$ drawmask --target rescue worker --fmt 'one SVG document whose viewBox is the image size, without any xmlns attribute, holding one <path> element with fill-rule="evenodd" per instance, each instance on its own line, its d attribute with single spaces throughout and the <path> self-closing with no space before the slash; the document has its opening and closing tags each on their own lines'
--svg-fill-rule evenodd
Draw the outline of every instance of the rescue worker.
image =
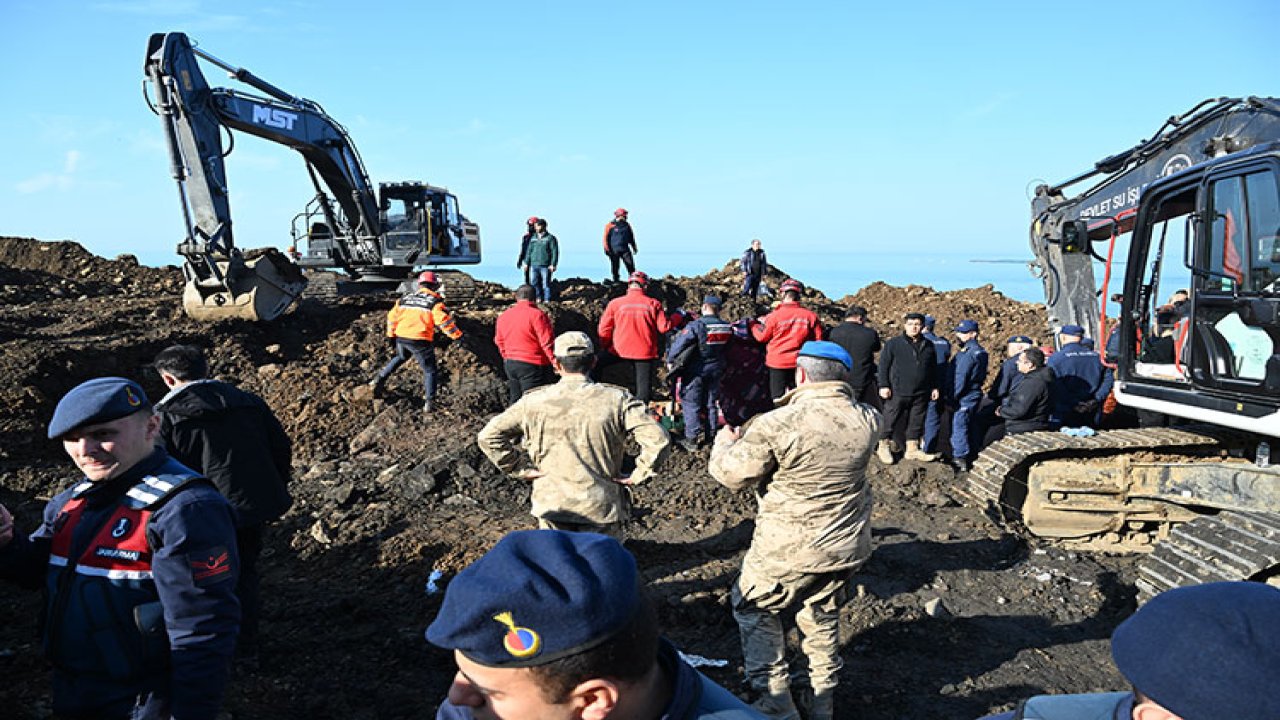
<svg viewBox="0 0 1280 720">
<path fill-rule="evenodd" d="M 1280 634 L 1280 589 L 1260 582 L 1217 582 L 1170 589 L 1151 599 L 1117 627 L 1111 637 L 1111 653 L 1116 667 L 1133 689 L 1126 692 L 1036 696 L 1022 702 L 1014 711 L 988 716 L 984 720 L 1272 720 L 1280 717 L 1280 694 L 1275 693 L 1275 679 L 1280 676 L 1280 646 L 1274 641 Z"/>
<path fill-rule="evenodd" d="M 763 716 L 687 664 L 672 644 L 660 636 L 655 608 L 645 593 L 634 557 L 617 540 L 596 534 L 530 530 L 510 533 L 448 584 L 441 609 L 425 633 L 429 643 L 453 652 L 458 671 L 436 716 L 437 720 L 564 718 L 570 720 L 614 718 L 636 720 L 763 720 Z"/>
<path fill-rule="evenodd" d="M 620 281 L 619 268 L 620 261 L 625 267 L 628 274 L 635 274 L 635 266 L 633 255 L 638 253 L 633 230 L 628 220 L 628 211 L 624 208 L 617 208 L 614 213 L 614 219 L 605 225 L 603 241 L 605 254 L 609 257 L 610 261 L 612 280 L 616 283 Z"/>
<path fill-rule="evenodd" d="M 598 324 L 598 335 L 604 350 L 633 365 L 637 399 L 646 404 L 650 401 L 654 363 L 658 356 L 658 338 L 673 328 L 671 317 L 664 311 L 661 303 L 644 292 L 650 280 L 646 274 L 637 270 L 629 276 L 627 294 L 610 301 Z"/>
<path fill-rule="evenodd" d="M 294 503 L 287 487 L 292 475 L 292 443 L 274 412 L 259 396 L 208 376 L 208 365 L 203 349 L 189 345 L 176 345 L 162 350 L 152 363 L 169 391 L 155 406 L 161 420 L 159 436 L 174 459 L 206 476 L 233 505 L 237 516 L 236 538 L 240 562 L 240 573 L 236 591 L 242 608 L 237 654 L 244 661 L 257 661 L 261 599 L 258 560 L 262 550 L 266 525 L 282 517 Z"/>
<path fill-rule="evenodd" d="M 1080 325 L 1069 324 L 1062 327 L 1059 333 L 1060 349 L 1048 358 L 1047 365 L 1054 371 L 1054 409 L 1052 419 L 1055 426 L 1067 427 L 1094 426 L 1102 401 L 1110 391 L 1112 376 L 1101 362 L 1099 354 L 1093 349 L 1083 344 L 1084 330 Z"/>
<path fill-rule="evenodd" d="M 958 472 L 967 472 L 971 466 L 970 458 L 975 416 L 982 398 L 982 387 L 986 377 L 989 363 L 988 353 L 978 342 L 979 326 L 973 319 L 964 319 L 956 326 L 955 332 L 959 348 L 953 360 L 951 392 L 953 406 L 950 438 L 951 444 L 951 465 Z"/>
<path fill-rule="evenodd" d="M 423 271 L 418 277 L 418 289 L 400 298 L 388 313 L 386 327 L 386 337 L 394 344 L 395 355 L 378 373 L 369 384 L 375 397 L 381 397 L 388 377 L 410 358 L 415 359 L 423 373 L 424 402 L 422 410 L 431 413 L 436 392 L 437 368 L 433 342 L 438 330 L 454 341 L 463 337 L 444 301 L 440 291 L 440 279 L 434 271 Z"/>
<path fill-rule="evenodd" d="M 554 334 L 551 321 L 546 313 L 534 303 L 535 289 L 526 283 L 515 290 L 515 304 L 500 315 L 495 324 L 495 343 L 504 362 L 504 369 L 508 383 L 508 405 L 513 404 L 529 389 L 554 382 L 553 361 L 553 347 Z"/>
<path fill-rule="evenodd" d="M 531 216 L 526 220 L 527 224 L 526 231 L 521 239 L 520 249 L 517 258 L 516 267 L 523 270 L 523 283 L 527 285 L 531 285 L 530 271 L 524 260 L 529 242 L 535 233 L 535 225 L 539 219 L 535 216 Z"/>
<path fill-rule="evenodd" d="M 718 316 L 723 303 L 719 297 L 708 295 L 703 299 L 700 317 L 684 327 L 668 349 L 667 358 L 669 369 L 679 364 L 678 371 L 682 379 L 680 396 L 684 423 L 684 436 L 679 443 L 684 450 L 693 451 L 697 447 L 700 435 L 704 430 L 708 441 L 712 438 L 718 425 L 718 405 L 721 381 L 725 369 L 728 344 L 733 334 L 732 327 Z M 687 361 L 681 364 L 679 359 L 687 357 Z"/>
<path fill-rule="evenodd" d="M 850 356 L 853 364 L 849 376 L 849 383 L 854 391 L 854 396 L 858 401 L 880 408 L 880 400 L 877 392 L 875 354 L 881 350 L 881 341 L 878 333 L 867 324 L 867 309 L 853 304 L 845 313 L 845 321 L 833 328 L 830 334 L 830 340 L 842 346 Z"/>
<path fill-rule="evenodd" d="M 1009 338 L 1006 344 L 1006 358 L 1002 361 L 995 378 L 986 395 L 986 399 L 978 413 L 977 433 L 975 437 L 981 437 L 981 447 L 985 447 L 1004 435 L 1005 431 L 1001 426 L 1004 420 L 997 411 L 1015 386 L 1022 381 L 1023 374 L 1019 369 L 1019 362 L 1022 351 L 1033 346 L 1033 342 L 1028 336 L 1016 335 Z"/>
<path fill-rule="evenodd" d="M 240 612 L 235 590 L 239 569 L 233 508 L 211 483 L 155 445 L 161 423 L 140 385 L 124 378 L 106 377 L 87 381 L 69 391 L 57 405 L 48 428 L 48 439 L 59 440 L 85 479 L 57 495 L 45 506 L 41 524 L 30 536 L 16 535 L 11 514 L 0 505 L 0 577 L 32 589 L 45 586 L 46 601 L 41 624 L 45 656 L 53 666 L 53 714 L 61 718 L 110 718 L 212 720 L 218 715 L 236 641 Z"/>
<path fill-rule="evenodd" d="M 886 341 L 880 356 L 878 375 L 879 394 L 884 401 L 884 416 L 877 456 L 886 466 L 895 463 L 895 446 L 898 434 L 904 436 L 906 447 L 904 458 L 925 461 L 937 460 L 937 455 L 925 452 L 921 446 L 925 417 L 929 402 L 938 400 L 940 375 L 934 344 L 923 338 L 925 315 L 918 313 L 909 313 L 904 316 L 903 334 Z"/>
<path fill-rule="evenodd" d="M 750 322 L 750 329 L 754 339 L 766 345 L 766 364 L 768 368 L 771 398 L 775 400 L 795 386 L 796 359 L 801 346 L 810 340 L 824 340 L 824 331 L 817 315 L 799 303 L 804 289 L 803 284 L 793 279 L 787 279 L 780 286 L 781 303 L 760 322 Z"/>
<path fill-rule="evenodd" d="M 750 246 L 744 253 L 740 261 L 740 268 L 744 275 L 744 279 L 742 295 L 753 300 L 759 296 L 760 284 L 769 267 L 766 254 L 759 239 L 753 239 Z"/>
<path fill-rule="evenodd" d="M 596 532 L 621 537 L 630 510 L 626 486 L 639 485 L 652 477 L 669 444 L 667 433 L 647 412 L 645 406 L 622 388 L 593 382 L 587 377 L 595 361 L 593 345 L 585 333 L 574 331 L 561 334 L 554 342 L 554 368 L 561 377 L 558 383 L 533 390 L 486 424 L 477 437 L 479 447 L 500 470 L 518 479 L 532 481 L 532 512 L 541 528 Z M 630 476 L 621 473 L 628 438 L 641 447 Z M 525 451 L 533 466 L 524 464 Z"/>
<path fill-rule="evenodd" d="M 1051 430 L 1050 416 L 1052 411 L 1052 388 L 1054 381 L 1053 371 L 1045 365 L 1045 356 L 1041 348 L 1031 347 L 1023 351 L 1017 359 L 1018 369 L 1024 380 L 1017 384 L 997 411 L 1004 420 L 1002 435 Z"/>
<path fill-rule="evenodd" d="M 952 382 L 951 345 L 948 340 L 935 334 L 936 318 L 926 314 L 922 336 L 931 343 L 936 353 L 938 377 L 939 397 L 927 404 L 922 441 L 922 447 L 927 453 L 934 454 L 947 445 L 947 438 L 943 436 L 949 433 L 949 420 L 948 403 L 952 400 L 948 395 Z"/>
<path fill-rule="evenodd" d="M 547 302 L 551 301 L 551 279 L 558 263 L 558 239 L 547 231 L 547 221 L 538 217 L 535 222 L 535 230 L 526 247 L 521 263 L 529 272 L 532 285 L 536 288 L 538 301 Z"/>
<path fill-rule="evenodd" d="M 720 483 L 733 490 L 749 488 L 757 494 L 758 508 L 753 536 L 731 594 L 733 612 L 740 630 L 747 681 L 761 697 L 754 706 L 774 718 L 798 718 L 786 656 L 786 634 L 782 619 L 793 613 L 805 656 L 811 695 L 808 720 L 831 720 L 838 673 L 842 665 L 838 632 L 839 612 L 853 574 L 870 557 L 872 496 L 865 473 L 880 426 L 880 412 L 856 401 L 845 379 L 852 362 L 845 350 L 833 342 L 810 342 L 803 344 L 797 360 L 797 389 L 784 397 L 778 408 L 759 416 L 741 428 L 725 427 L 717 435 L 708 471 Z"/>
</svg>

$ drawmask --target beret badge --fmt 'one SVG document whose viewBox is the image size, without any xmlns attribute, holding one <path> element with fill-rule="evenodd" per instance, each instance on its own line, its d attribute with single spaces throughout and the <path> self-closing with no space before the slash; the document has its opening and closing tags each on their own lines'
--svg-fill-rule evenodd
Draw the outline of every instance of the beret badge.
<svg viewBox="0 0 1280 720">
<path fill-rule="evenodd" d="M 541 648 L 541 637 L 531 629 L 516 626 L 511 612 L 503 612 L 492 618 L 507 627 L 508 631 L 504 636 L 503 641 L 504 648 L 515 658 L 527 658 L 537 654 Z"/>
</svg>

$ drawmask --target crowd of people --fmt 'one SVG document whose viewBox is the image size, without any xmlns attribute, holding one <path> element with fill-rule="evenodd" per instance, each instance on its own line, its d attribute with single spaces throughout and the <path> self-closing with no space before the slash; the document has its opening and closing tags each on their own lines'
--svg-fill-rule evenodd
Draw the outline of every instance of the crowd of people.
<svg viewBox="0 0 1280 720">
<path fill-rule="evenodd" d="M 556 333 L 544 309 L 559 251 L 543 220 L 531 217 L 519 260 L 530 276 L 496 324 L 494 337 L 508 381 L 508 406 L 479 430 L 477 445 L 500 471 L 530 485 L 535 528 L 510 533 L 450 582 L 426 640 L 453 652 L 458 670 L 437 718 L 768 718 L 823 720 L 854 715 L 853 707 L 837 708 L 835 692 L 842 663 L 839 618 L 854 576 L 872 555 L 870 462 L 934 461 L 943 453 L 963 473 L 981 447 L 1005 435 L 1095 425 L 1105 405 L 1111 376 L 1079 326 L 1061 327 L 1058 351 L 1048 355 L 1025 334 L 1009 337 L 999 372 L 984 394 L 989 362 L 975 319 L 952 327 L 954 341 L 937 336 L 934 318 L 914 311 L 903 316 L 901 333 L 882 341 L 865 307 L 848 307 L 842 322 L 828 329 L 803 302 L 805 286 L 793 278 L 763 289 L 767 262 L 757 239 L 742 257 L 743 295 L 777 297 L 769 313 L 728 321 L 721 297 L 706 295 L 693 316 L 670 311 L 647 293 L 649 277 L 634 267 L 635 235 L 620 207 L 603 238 L 613 278 L 625 266 L 627 289 L 604 308 L 593 336 L 580 330 Z M 289 510 L 292 445 L 263 399 L 211 377 L 202 349 L 176 345 L 158 354 L 153 365 L 169 392 L 154 406 L 136 381 L 112 376 L 86 381 L 60 399 L 48 428 L 84 476 L 49 502 L 35 531 L 19 534 L 7 509 L 0 505 L 0 578 L 45 591 L 44 648 L 54 668 L 53 709 L 60 718 L 216 718 L 234 657 L 252 664 L 260 641 L 258 563 L 269 524 Z M 1112 645 L 1117 667 L 1133 685 L 1132 693 L 1032 697 L 999 718 L 1274 719 L 1280 706 L 1266 681 L 1280 676 L 1280 589 L 1256 583 L 1219 583 L 1170 591 L 1153 599 L 1116 630 Z M 631 488 L 653 479 L 673 443 L 650 402 L 659 363 L 672 375 L 683 412 L 677 446 L 705 456 L 709 476 L 729 490 L 750 490 L 757 504 L 753 535 L 728 594 L 742 647 L 745 698 L 733 695 L 691 667 L 661 634 L 635 560 L 626 548 Z M 380 395 L 392 373 L 412 357 L 423 371 L 423 412 L 432 412 L 436 386 L 435 339 L 461 336 L 437 274 L 427 270 L 387 314 L 386 336 L 395 354 L 368 385 Z M 755 386 L 728 383 L 743 348 L 757 348 Z M 595 381 L 601 362 L 629 365 L 630 389 Z M 628 446 L 639 448 L 631 472 L 623 472 Z M 796 630 L 799 648 L 788 648 L 788 629 Z"/>
</svg>

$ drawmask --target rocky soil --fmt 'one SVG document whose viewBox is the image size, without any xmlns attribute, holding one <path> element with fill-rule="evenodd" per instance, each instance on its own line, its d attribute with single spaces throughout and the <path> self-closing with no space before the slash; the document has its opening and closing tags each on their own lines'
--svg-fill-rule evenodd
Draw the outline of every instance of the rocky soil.
<svg viewBox="0 0 1280 720">
<path fill-rule="evenodd" d="M 457 312 L 466 337 L 439 352 L 444 379 L 435 414 L 420 414 L 416 367 L 395 375 L 387 400 L 374 400 L 363 385 L 386 358 L 381 329 L 392 295 L 350 296 L 325 304 L 308 299 L 275 324 L 235 321 L 200 325 L 181 314 L 179 269 L 140 267 L 133 258 L 100 259 L 73 243 L 0 237 L 0 407 L 0 501 L 16 512 L 21 529 L 33 529 L 43 503 L 72 479 L 75 470 L 58 445 L 44 439 L 44 429 L 61 394 L 83 380 L 102 375 L 132 376 L 158 398 L 163 386 L 147 365 L 160 348 L 183 341 L 208 348 L 215 375 L 264 396 L 295 440 L 294 509 L 272 529 L 264 559 L 265 643 L 259 669 L 238 672 L 225 703 L 230 717 L 364 720 L 431 717 L 453 674 L 451 657 L 425 643 L 422 634 L 441 604 L 427 583 L 435 569 L 447 580 L 509 530 L 531 527 L 527 487 L 498 473 L 474 446 L 475 431 L 504 404 L 505 387 L 492 333 L 495 318 L 510 302 L 509 290 L 484 283 L 485 296 Z M 957 499 L 952 472 L 940 464 L 903 463 L 886 469 L 873 461 L 875 555 L 857 578 L 857 594 L 841 612 L 845 664 L 837 697 L 840 716 L 873 719 L 973 718 L 1038 692 L 1079 692 L 1122 687 L 1105 642 L 1114 625 L 1134 610 L 1133 559 L 1074 554 L 1007 535 Z M 666 633 L 687 653 L 726 662 L 705 672 L 736 690 L 741 658 L 726 593 L 752 532 L 753 500 L 719 487 L 706 473 L 706 456 L 675 449 L 654 482 L 637 490 L 635 522 L 628 541 L 657 600 Z M 1010 333 L 1027 333 L 1046 341 L 1042 310 L 1004 297 L 990 286 L 952 292 L 875 284 L 836 302 L 811 289 L 805 300 L 832 324 L 850 302 L 864 305 L 884 335 L 897 334 L 903 311 L 916 310 L 937 315 L 940 329 L 972 316 L 996 347 Z M 36 643 L 37 594 L 0 584 L 0 715 L 22 720 L 48 717 L 48 674 Z M 729 320 L 766 310 L 733 294 L 739 280 L 729 265 L 702 277 L 658 279 L 651 292 L 672 307 L 695 307 L 708 291 L 724 295 Z M 593 328 L 607 299 L 621 290 L 578 278 L 561 282 L 560 299 L 548 308 L 559 331 Z"/>
</svg>

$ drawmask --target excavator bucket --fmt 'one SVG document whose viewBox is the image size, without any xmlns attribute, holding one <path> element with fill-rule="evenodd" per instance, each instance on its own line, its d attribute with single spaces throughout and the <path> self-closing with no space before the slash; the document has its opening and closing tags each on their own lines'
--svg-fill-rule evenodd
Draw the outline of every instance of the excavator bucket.
<svg viewBox="0 0 1280 720">
<path fill-rule="evenodd" d="M 215 321 L 227 319 L 272 320 L 283 314 L 302 293 L 308 282 L 298 267 L 275 249 L 269 249 L 256 257 L 237 263 L 230 261 L 218 261 L 217 265 L 225 281 L 200 281 L 190 264 L 184 265 L 184 273 L 187 279 L 183 297 L 184 310 L 192 318 L 201 321 Z"/>
</svg>

